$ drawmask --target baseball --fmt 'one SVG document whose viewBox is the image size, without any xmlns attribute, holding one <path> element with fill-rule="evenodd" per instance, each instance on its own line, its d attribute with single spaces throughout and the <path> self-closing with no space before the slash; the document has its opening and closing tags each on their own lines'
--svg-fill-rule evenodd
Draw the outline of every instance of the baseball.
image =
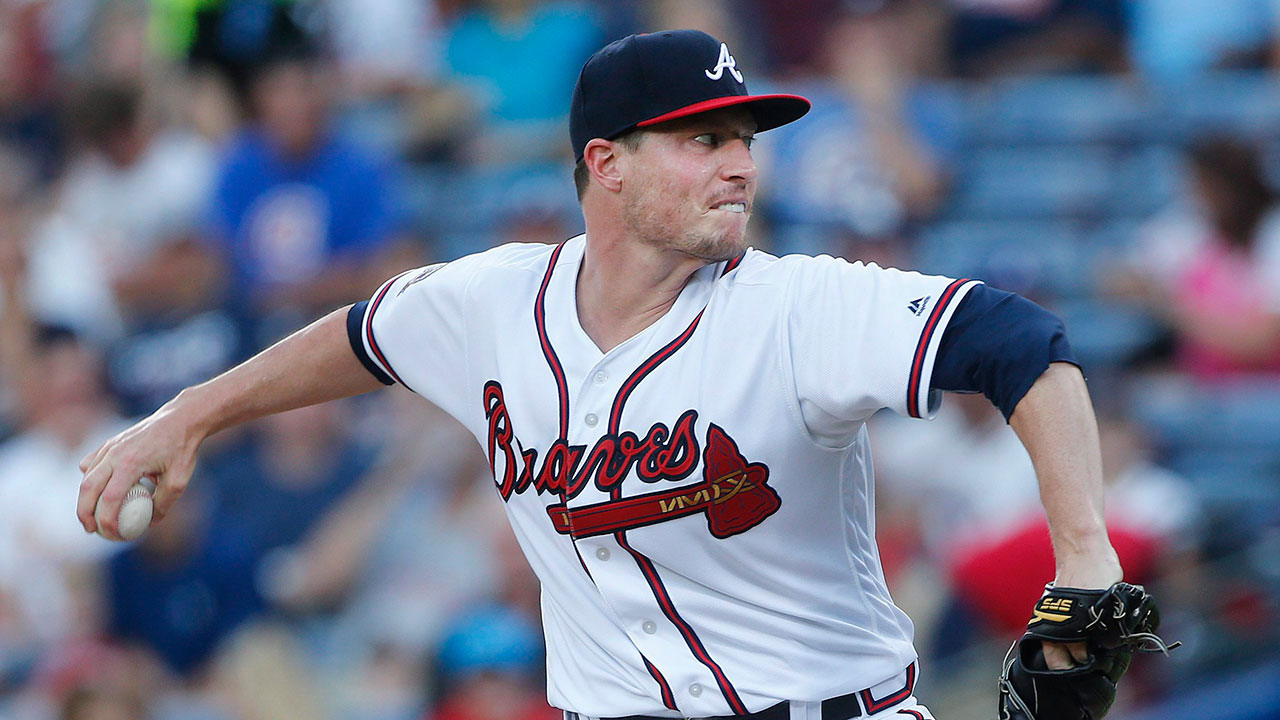
<svg viewBox="0 0 1280 720">
<path fill-rule="evenodd" d="M 118 518 L 118 531 L 121 539 L 128 541 L 138 538 L 148 528 L 152 518 L 153 508 L 152 496 L 155 485 L 149 478 L 143 478 L 128 491 L 121 506 Z M 101 527 L 102 520 L 98 514 L 103 509 L 100 504 L 95 514 L 99 524 L 98 534 L 104 536 Z"/>
</svg>

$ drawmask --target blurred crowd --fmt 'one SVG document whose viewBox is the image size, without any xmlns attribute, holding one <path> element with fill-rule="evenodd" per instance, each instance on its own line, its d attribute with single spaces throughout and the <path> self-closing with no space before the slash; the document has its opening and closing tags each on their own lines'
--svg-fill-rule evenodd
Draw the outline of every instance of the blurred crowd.
<svg viewBox="0 0 1280 720">
<path fill-rule="evenodd" d="M 806 119 L 760 137 L 754 155 L 763 172 L 751 244 L 775 252 L 822 253 L 986 281 L 1027 295 L 1063 316 L 1091 384 L 1102 430 L 1110 531 L 1129 580 L 1148 584 L 1162 601 L 1164 636 L 1186 644 L 1165 662 L 1137 663 L 1113 716 L 1127 718 L 1280 717 L 1280 153 L 1280 4 L 1266 0 L 0 0 L 0 716 L 17 720 L 270 720 L 557 720 L 545 702 L 538 586 L 506 525 L 478 444 L 441 412 L 401 388 L 272 417 L 209 441 L 187 497 L 139 542 L 121 545 L 82 533 L 74 514 L 81 457 L 138 417 L 331 309 L 362 299 L 396 271 L 509 242 L 557 242 L 580 232 L 565 117 L 578 68 L 595 48 L 631 32 L 694 26 L 729 42 L 754 93 L 782 88 L 815 101 Z M 982 397 L 952 396 L 931 424 L 880 415 L 872 420 L 879 508 L 878 539 L 895 599 L 914 617 L 925 669 L 920 694 L 947 720 L 990 717 L 998 662 L 1054 566 L 1030 460 L 1000 415 Z"/>
</svg>

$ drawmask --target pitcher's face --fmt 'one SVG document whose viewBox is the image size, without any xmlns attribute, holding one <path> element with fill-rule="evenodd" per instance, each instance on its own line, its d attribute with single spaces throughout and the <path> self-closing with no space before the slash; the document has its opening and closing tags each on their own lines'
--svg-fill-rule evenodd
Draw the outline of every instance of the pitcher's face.
<svg viewBox="0 0 1280 720">
<path fill-rule="evenodd" d="M 749 111 L 742 108 L 725 108 L 671 121 L 645 129 L 639 148 L 626 154 L 623 182 L 624 218 L 628 233 L 646 243 L 670 249 L 711 262 L 732 259 L 745 249 L 745 230 L 753 207 L 757 173 L 750 149 L 756 125 Z"/>
</svg>

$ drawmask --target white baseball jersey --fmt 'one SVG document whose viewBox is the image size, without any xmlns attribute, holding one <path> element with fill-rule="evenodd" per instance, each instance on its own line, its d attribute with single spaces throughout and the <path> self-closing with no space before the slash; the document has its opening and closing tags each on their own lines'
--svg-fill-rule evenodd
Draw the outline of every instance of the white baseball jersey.
<svg viewBox="0 0 1280 720">
<path fill-rule="evenodd" d="M 365 361 L 443 408 L 469 428 L 484 448 L 516 536 L 542 584 L 542 611 L 548 651 L 549 702 L 586 716 L 714 716 L 754 712 L 783 700 L 811 702 L 877 686 L 908 671 L 908 689 L 899 697 L 862 697 L 869 711 L 908 698 L 914 674 L 911 621 L 892 602 L 883 576 L 874 535 L 872 472 L 864 421 L 883 406 L 914 417 L 930 414 L 930 376 L 944 327 L 972 283 L 824 257 L 776 257 L 757 251 L 698 270 L 664 318 L 604 354 L 577 322 L 575 284 L 586 241 L 581 235 L 558 246 L 512 245 L 402 274 L 383 285 L 367 305 L 359 331 Z"/>
</svg>

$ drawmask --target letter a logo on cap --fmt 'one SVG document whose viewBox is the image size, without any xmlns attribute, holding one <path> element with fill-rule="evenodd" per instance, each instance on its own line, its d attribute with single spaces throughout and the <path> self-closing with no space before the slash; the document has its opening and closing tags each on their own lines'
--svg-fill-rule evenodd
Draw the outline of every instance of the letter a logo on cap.
<svg viewBox="0 0 1280 720">
<path fill-rule="evenodd" d="M 704 71 L 707 77 L 712 80 L 719 80 L 722 76 L 725 69 L 728 69 L 734 78 L 740 83 L 744 82 L 743 75 L 736 69 L 736 61 L 730 53 L 727 47 L 727 44 L 722 42 L 720 46 L 719 58 L 715 67 Z"/>
</svg>

